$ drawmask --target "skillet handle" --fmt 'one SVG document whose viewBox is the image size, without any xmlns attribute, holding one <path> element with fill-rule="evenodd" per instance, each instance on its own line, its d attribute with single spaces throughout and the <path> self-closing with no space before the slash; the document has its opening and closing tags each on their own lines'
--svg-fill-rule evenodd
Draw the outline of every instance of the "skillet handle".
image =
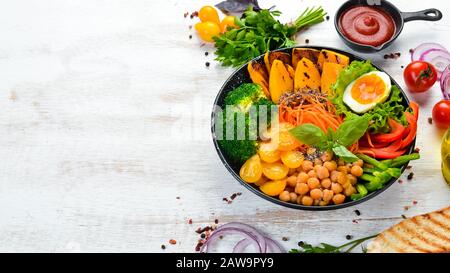
<svg viewBox="0 0 450 273">
<path fill-rule="evenodd" d="M 401 15 L 405 23 L 406 22 L 416 20 L 433 21 L 437 21 L 441 19 L 442 17 L 442 12 L 437 9 L 431 8 L 433 9 L 428 9 L 420 11 L 414 12 L 402 12 Z"/>
</svg>

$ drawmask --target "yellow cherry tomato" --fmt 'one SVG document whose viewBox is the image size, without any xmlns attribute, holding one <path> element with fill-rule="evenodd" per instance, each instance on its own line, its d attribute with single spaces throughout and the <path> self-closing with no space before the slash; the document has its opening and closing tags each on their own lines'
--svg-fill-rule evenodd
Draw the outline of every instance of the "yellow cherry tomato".
<svg viewBox="0 0 450 273">
<path fill-rule="evenodd" d="M 268 178 L 272 180 L 280 180 L 284 178 L 288 175 L 289 169 L 289 167 L 288 167 L 283 164 L 279 162 L 271 163 L 267 163 L 261 162 L 262 167 L 262 171 L 264 175 Z"/>
<path fill-rule="evenodd" d="M 219 16 L 217 11 L 214 7 L 210 6 L 204 6 L 199 10 L 198 15 L 198 16 L 202 23 L 203 22 L 207 22 L 209 21 L 214 23 L 218 25 L 220 25 L 220 21 Z"/>
<path fill-rule="evenodd" d="M 235 23 L 235 16 L 227 16 L 221 21 L 220 26 L 222 32 L 226 32 L 228 27 L 237 28 L 238 28 Z"/>
<path fill-rule="evenodd" d="M 240 176 L 245 182 L 250 183 L 254 183 L 260 180 L 262 176 L 262 167 L 260 159 L 258 155 L 254 155 L 246 161 L 243 165 L 240 170 Z"/>
<path fill-rule="evenodd" d="M 264 193 L 270 196 L 276 196 L 280 194 L 286 187 L 286 185 L 287 183 L 285 179 L 284 180 L 280 180 L 272 181 L 267 182 L 260 186 L 260 190 Z"/>
<path fill-rule="evenodd" d="M 277 145 L 276 144 L 271 142 L 266 142 L 268 143 L 264 143 L 260 144 L 259 150 L 258 153 L 262 161 L 269 163 L 273 163 L 279 160 L 280 158 L 280 153 L 277 149 Z"/>
<path fill-rule="evenodd" d="M 281 160 L 287 167 L 292 168 L 297 168 L 301 166 L 304 160 L 304 157 L 302 153 L 298 151 L 286 151 L 281 153 Z"/>
<path fill-rule="evenodd" d="M 204 41 L 209 42 L 213 42 L 213 37 L 218 35 L 219 33 L 220 35 L 220 29 L 218 25 L 210 21 L 206 22 L 196 23 L 195 28 L 200 38 Z"/>
</svg>

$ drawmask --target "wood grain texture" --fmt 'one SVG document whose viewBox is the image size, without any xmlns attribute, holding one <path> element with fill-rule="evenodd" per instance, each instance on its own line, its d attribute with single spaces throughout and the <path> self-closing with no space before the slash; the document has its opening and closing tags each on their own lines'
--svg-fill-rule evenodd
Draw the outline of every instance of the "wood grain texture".
<svg viewBox="0 0 450 273">
<path fill-rule="evenodd" d="M 213 223 L 217 217 L 221 222 L 242 221 L 256 226 L 280 242 L 288 249 L 296 246 L 297 241 L 341 243 L 347 234 L 362 237 L 379 232 L 400 220 L 402 214 L 409 216 L 442 208 L 450 204 L 450 189 L 443 180 L 440 170 L 440 133 L 427 122 L 432 107 L 441 97 L 438 84 L 428 93 L 413 97 L 422 106 L 417 143 L 423 158 L 413 163 L 414 180 L 394 185 L 378 197 L 355 207 L 335 211 L 317 212 L 298 211 L 274 205 L 252 194 L 236 182 L 221 163 L 213 148 L 209 127 L 212 104 L 219 88 L 234 69 L 223 68 L 213 61 L 212 47 L 202 46 L 189 26 L 196 22 L 182 15 L 214 1 L 133 0 L 35 1 L 16 0 L 3 3 L 0 12 L 0 72 L 0 144 L 0 251 L 5 252 L 160 252 L 162 243 L 167 246 L 166 252 L 193 252 L 198 236 L 194 231 L 197 227 Z M 441 22 L 408 22 L 397 42 L 384 52 L 365 56 L 384 68 L 403 86 L 401 66 L 409 62 L 408 49 L 424 41 L 439 42 L 450 47 L 450 18 L 448 1 L 435 1 L 428 3 L 416 1 L 395 1 L 401 10 L 410 11 L 433 7 L 439 8 L 445 15 Z M 308 39 L 311 45 L 324 45 L 347 49 L 339 39 L 333 25 L 333 15 L 340 1 L 286 1 L 277 1 L 277 9 L 284 11 L 281 20 L 288 21 L 296 17 L 305 7 L 322 4 L 331 16 L 330 20 L 303 32 L 296 38 L 299 45 Z M 382 55 L 393 52 L 402 52 L 399 60 L 384 60 Z M 222 199 L 236 192 L 244 193 L 227 205 Z M 217 250 L 229 251 L 233 241 L 224 240 Z M 263 7 L 271 7 L 270 1 L 260 1 Z M 168 245 L 168 239 L 177 239 L 177 245 Z M 355 216 L 354 209 L 361 210 L 361 216 Z M 286 242 L 280 241 L 283 236 L 291 238 Z M 205 61 L 211 62 L 211 67 L 205 68 Z M 193 225 L 186 224 L 191 217 Z"/>
</svg>

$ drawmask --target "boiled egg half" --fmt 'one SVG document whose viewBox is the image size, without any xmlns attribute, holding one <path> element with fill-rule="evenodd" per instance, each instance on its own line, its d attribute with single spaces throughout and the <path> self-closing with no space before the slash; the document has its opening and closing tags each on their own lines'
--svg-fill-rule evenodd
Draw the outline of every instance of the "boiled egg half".
<svg viewBox="0 0 450 273">
<path fill-rule="evenodd" d="M 352 110 L 357 113 L 364 113 L 372 109 L 379 103 L 383 103 L 389 96 L 391 88 L 391 84 L 390 77 L 386 73 L 378 71 L 375 71 L 364 74 L 349 84 L 346 88 L 343 95 L 343 102 Z"/>
</svg>

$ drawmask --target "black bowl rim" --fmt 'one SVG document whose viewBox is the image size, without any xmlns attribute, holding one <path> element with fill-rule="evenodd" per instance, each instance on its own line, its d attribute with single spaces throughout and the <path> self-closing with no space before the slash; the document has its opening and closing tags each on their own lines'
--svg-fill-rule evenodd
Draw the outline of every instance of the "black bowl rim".
<svg viewBox="0 0 450 273">
<path fill-rule="evenodd" d="M 342 14 L 348 7 L 345 6 L 352 4 L 354 6 L 371 6 L 366 3 L 360 2 L 350 3 L 356 0 L 348 0 L 341 5 L 337 10 L 335 14 L 334 23 L 336 30 L 341 38 L 345 40 L 347 44 L 351 44 L 355 48 L 359 47 L 360 48 L 364 48 L 363 52 L 368 52 L 370 51 L 375 52 L 380 51 L 386 48 L 392 44 L 398 37 L 402 31 L 404 27 L 404 19 L 402 13 L 395 5 L 390 2 L 385 0 L 381 0 L 381 6 L 386 5 L 390 5 L 395 11 L 399 17 L 401 22 L 400 26 L 396 26 L 396 30 L 394 34 L 390 39 L 379 46 L 375 47 L 370 45 L 358 43 L 351 40 L 346 37 L 342 32 L 339 25 L 339 21 Z M 384 10 L 392 16 L 393 12 L 392 11 Z M 359 51 L 358 48 L 353 50 Z"/>
<path fill-rule="evenodd" d="M 380 194 L 395 183 L 398 179 L 394 178 L 387 182 L 382 189 L 375 191 L 360 199 L 355 201 L 351 201 L 336 205 L 318 206 L 306 206 L 282 201 L 274 197 L 268 196 L 250 184 L 243 181 L 226 160 L 221 150 L 215 137 L 214 125 L 215 115 L 215 109 L 220 96 L 224 91 L 224 89 L 228 82 L 238 73 L 248 65 L 248 63 L 253 61 L 258 60 L 264 56 L 264 54 L 249 61 L 234 71 L 223 84 L 214 101 L 213 110 L 211 116 L 211 130 L 214 146 L 218 154 L 220 159 L 226 168 L 238 182 L 252 192 L 262 198 L 273 203 L 286 207 L 299 210 L 318 211 L 335 210 L 345 208 L 359 204 L 369 200 Z M 352 60 L 364 61 L 365 59 L 355 54 L 339 49 L 323 46 L 296 46 L 273 50 L 274 51 L 282 51 L 291 50 L 294 48 L 308 48 L 322 50 L 322 49 L 334 51 L 349 56 Z M 405 93 L 397 82 L 385 71 L 373 63 L 372 64 L 376 69 L 389 75 L 392 83 L 398 87 L 407 105 L 411 104 Z M 415 148 L 416 139 L 415 137 L 408 150 L 408 154 L 411 154 Z M 408 164 L 404 164 L 401 169 L 401 173 L 403 174 Z"/>
</svg>

